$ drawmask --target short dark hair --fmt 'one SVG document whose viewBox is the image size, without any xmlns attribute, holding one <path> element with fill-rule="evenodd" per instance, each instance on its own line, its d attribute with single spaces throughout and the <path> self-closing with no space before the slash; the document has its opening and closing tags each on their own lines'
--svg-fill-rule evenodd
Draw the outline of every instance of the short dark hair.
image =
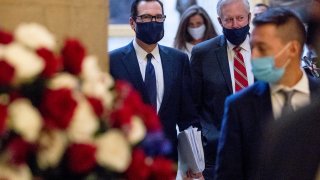
<svg viewBox="0 0 320 180">
<path fill-rule="evenodd" d="M 253 25 L 258 27 L 264 25 L 268 24 L 272 24 L 276 26 L 277 27 L 277 31 L 279 35 L 284 42 L 288 42 L 293 40 L 297 40 L 300 44 L 302 49 L 306 39 L 306 31 L 304 26 L 302 22 L 294 12 L 286 8 L 282 7 L 277 7 L 273 8 L 270 8 L 266 11 L 253 19 Z"/>
<path fill-rule="evenodd" d="M 264 8 L 269 9 L 269 6 L 266 4 L 262 3 L 258 3 L 254 6 L 257 7 L 266 7 Z"/>
<path fill-rule="evenodd" d="M 137 8 L 140 2 L 144 1 L 149 2 L 150 2 L 154 1 L 159 3 L 162 9 L 162 14 L 164 14 L 163 3 L 159 0 L 134 0 L 132 4 L 131 5 L 131 16 L 134 20 L 138 14 L 138 12 Z"/>
</svg>

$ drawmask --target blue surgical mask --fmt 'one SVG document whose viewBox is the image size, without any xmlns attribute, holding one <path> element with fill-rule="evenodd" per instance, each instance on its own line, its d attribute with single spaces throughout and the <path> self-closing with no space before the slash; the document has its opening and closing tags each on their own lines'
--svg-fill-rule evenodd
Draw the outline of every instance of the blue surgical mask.
<svg viewBox="0 0 320 180">
<path fill-rule="evenodd" d="M 235 29 L 228 29 L 223 27 L 223 33 L 228 41 L 232 43 L 232 44 L 237 46 L 244 42 L 249 32 L 250 27 L 249 24 L 245 26 L 238 29 L 234 28 Z"/>
<path fill-rule="evenodd" d="M 136 22 L 136 30 L 135 28 L 136 33 L 136 37 L 140 40 L 147 44 L 155 44 L 161 40 L 163 38 L 164 34 L 164 23 L 162 22 L 157 22 L 153 21 L 151 22 L 146 22 L 144 23 Z"/>
<path fill-rule="evenodd" d="M 279 68 L 275 67 L 275 57 L 277 57 L 284 52 L 285 48 L 286 50 L 289 44 L 288 44 L 275 56 L 269 56 L 257 58 L 253 58 L 251 61 L 252 67 L 252 71 L 255 78 L 259 80 L 265 81 L 269 83 L 276 83 L 281 79 L 284 74 L 286 66 L 289 64 L 290 60 L 287 60 L 287 61 L 283 66 Z"/>
<path fill-rule="evenodd" d="M 275 68 L 274 65 L 274 57 L 270 56 L 268 56 L 266 57 L 256 58 L 252 59 L 251 64 L 252 62 L 252 71 L 255 78 L 259 80 L 265 81 L 271 83 L 275 83 L 279 81 L 283 75 L 284 73 L 284 68 Z"/>
</svg>

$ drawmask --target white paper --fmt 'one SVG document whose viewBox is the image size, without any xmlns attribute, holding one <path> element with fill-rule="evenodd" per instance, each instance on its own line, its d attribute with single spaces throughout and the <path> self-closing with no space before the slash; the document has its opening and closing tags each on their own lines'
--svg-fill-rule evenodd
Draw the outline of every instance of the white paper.
<svg viewBox="0 0 320 180">
<path fill-rule="evenodd" d="M 185 176 L 187 170 L 190 168 L 193 173 L 202 172 L 205 168 L 205 164 L 204 155 L 201 137 L 201 131 L 198 131 L 197 128 L 189 127 L 189 128 L 179 133 L 178 134 L 178 166 L 177 179 L 182 179 L 183 176 Z"/>
</svg>

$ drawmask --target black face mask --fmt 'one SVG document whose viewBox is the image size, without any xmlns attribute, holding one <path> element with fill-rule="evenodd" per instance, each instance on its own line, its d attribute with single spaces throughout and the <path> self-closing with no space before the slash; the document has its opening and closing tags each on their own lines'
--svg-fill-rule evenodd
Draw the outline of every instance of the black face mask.
<svg viewBox="0 0 320 180">
<path fill-rule="evenodd" d="M 223 27 L 223 33 L 228 41 L 232 43 L 232 44 L 237 46 L 241 44 L 246 38 L 250 28 L 249 24 L 241 28 L 237 29 L 227 29 Z"/>
<path fill-rule="evenodd" d="M 147 44 L 155 44 L 163 38 L 164 34 L 164 23 L 162 22 L 157 22 L 154 21 L 150 22 L 142 23 L 136 22 L 136 30 L 135 28 L 136 33 L 136 37 L 140 40 Z"/>
</svg>

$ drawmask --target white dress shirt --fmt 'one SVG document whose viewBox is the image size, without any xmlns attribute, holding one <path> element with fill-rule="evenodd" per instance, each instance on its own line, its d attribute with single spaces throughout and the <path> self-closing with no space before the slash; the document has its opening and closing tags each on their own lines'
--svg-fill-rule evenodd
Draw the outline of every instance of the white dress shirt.
<svg viewBox="0 0 320 180">
<path fill-rule="evenodd" d="M 309 104 L 310 102 L 310 95 L 309 82 L 306 73 L 301 69 L 303 73 L 303 77 L 299 80 L 297 84 L 290 88 L 282 85 L 274 84 L 269 84 L 270 86 L 271 98 L 273 114 L 275 118 L 276 119 L 280 117 L 281 116 L 282 108 L 284 105 L 284 97 L 280 90 L 289 91 L 293 91 L 294 89 L 294 93 L 291 100 L 291 104 L 294 110 L 296 110 L 300 108 Z"/>
<path fill-rule="evenodd" d="M 186 42 L 186 50 L 183 51 L 188 55 L 189 59 L 190 62 L 191 58 L 190 60 L 191 56 L 192 49 L 194 46 L 194 45 L 188 42 Z"/>
<path fill-rule="evenodd" d="M 151 53 L 153 56 L 151 63 L 153 64 L 155 71 L 156 80 L 157 92 L 157 112 L 159 111 L 163 97 L 164 91 L 164 84 L 163 71 L 160 54 L 159 51 L 159 46 L 157 45 L 153 50 Z M 140 70 L 143 80 L 144 82 L 145 78 L 145 73 L 147 62 L 147 60 L 146 55 L 149 54 L 136 43 L 136 39 L 134 39 L 133 42 L 133 44 L 137 57 Z"/>
<path fill-rule="evenodd" d="M 238 45 L 241 47 L 241 51 L 240 51 L 244 59 L 245 66 L 247 74 L 248 84 L 248 85 L 252 85 L 254 82 L 254 77 L 252 72 L 251 60 L 251 50 L 249 40 L 249 36 L 248 34 L 245 40 L 242 44 Z M 234 59 L 235 53 L 233 49 L 236 46 L 231 43 L 227 40 L 227 45 L 228 59 L 231 78 L 232 81 L 233 93 L 235 92 L 235 87 L 234 70 Z"/>
</svg>

